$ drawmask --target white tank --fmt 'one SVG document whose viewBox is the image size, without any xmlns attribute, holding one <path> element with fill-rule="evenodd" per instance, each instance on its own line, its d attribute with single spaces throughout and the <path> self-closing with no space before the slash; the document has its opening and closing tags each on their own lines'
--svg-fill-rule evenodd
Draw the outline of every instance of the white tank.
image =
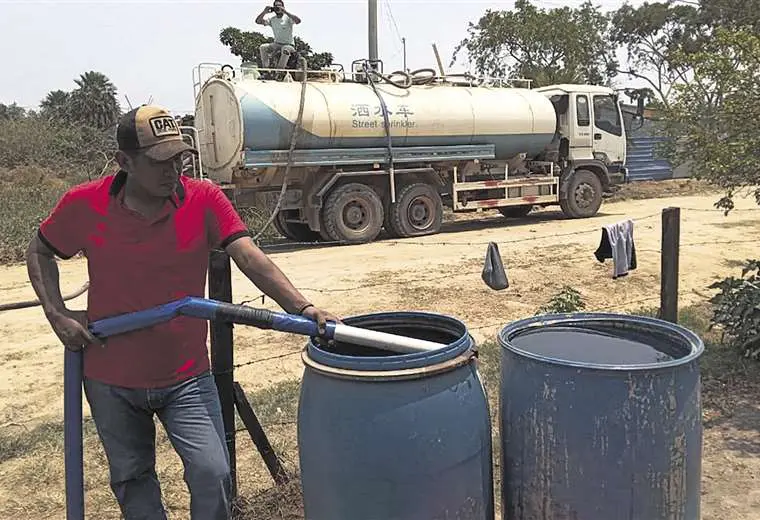
<svg viewBox="0 0 760 520">
<path fill-rule="evenodd" d="M 556 115 L 552 104 L 546 96 L 534 90 L 517 88 L 442 86 L 418 86 L 402 89 L 386 84 L 377 84 L 388 110 L 394 147 L 413 146 L 495 144 L 497 159 L 507 159 L 524 152 L 530 157 L 540 153 L 552 141 L 556 128 Z M 301 82 L 268 82 L 247 78 L 230 81 L 218 77 L 204 84 L 196 106 L 196 124 L 199 128 L 204 167 L 212 171 L 229 169 L 239 161 L 243 150 L 287 150 L 298 113 L 301 91 Z M 334 148 L 385 147 L 387 142 L 380 102 L 370 84 L 311 82 L 307 84 L 303 121 L 296 148 Z"/>
</svg>

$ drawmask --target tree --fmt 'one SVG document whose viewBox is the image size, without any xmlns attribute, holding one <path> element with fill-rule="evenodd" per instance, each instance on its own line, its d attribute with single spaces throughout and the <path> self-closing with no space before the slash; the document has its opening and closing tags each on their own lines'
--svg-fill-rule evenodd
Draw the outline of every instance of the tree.
<svg viewBox="0 0 760 520">
<path fill-rule="evenodd" d="M 0 120 L 8 120 L 13 121 L 25 118 L 27 114 L 25 109 L 19 106 L 15 102 L 9 105 L 0 103 Z"/>
<path fill-rule="evenodd" d="M 40 102 L 41 116 L 53 121 L 64 122 L 70 120 L 70 106 L 71 96 L 69 92 L 60 90 L 56 90 L 48 93 L 46 97 Z"/>
<path fill-rule="evenodd" d="M 650 99 L 656 105 L 668 105 L 675 85 L 703 81 L 692 68 L 687 55 L 700 51 L 710 44 L 718 28 L 737 30 L 743 29 L 756 34 L 760 31 L 760 0 L 667 0 L 663 2 L 645 3 L 636 8 L 626 4 L 612 14 L 611 38 L 614 43 L 625 48 L 628 53 L 627 67 L 618 69 L 618 73 L 644 80 L 650 85 L 654 94 Z M 702 88 L 705 93 L 710 92 L 709 78 Z"/>
<path fill-rule="evenodd" d="M 69 106 L 71 119 L 75 122 L 91 126 L 100 129 L 107 129 L 116 124 L 121 114 L 116 88 L 113 84 L 104 74 L 92 71 L 82 74 L 79 78 L 74 80 L 77 87 L 70 95 Z"/>
<path fill-rule="evenodd" d="M 760 118 L 760 105 L 756 102 L 760 97 L 760 35 L 749 30 L 735 30 L 716 28 L 710 40 L 698 51 L 677 51 L 672 58 L 675 62 L 691 68 L 699 81 L 675 85 L 671 102 L 663 111 L 664 133 L 674 141 L 679 140 L 680 147 L 670 149 L 670 158 L 677 164 L 689 163 L 696 177 L 703 178 L 725 190 L 726 194 L 715 205 L 728 211 L 733 208 L 733 196 L 739 190 L 750 189 L 760 205 L 760 135 L 755 124 Z"/>
<path fill-rule="evenodd" d="M 600 12 L 588 1 L 577 8 L 565 7 L 548 9 L 539 9 L 526 0 L 517 0 L 513 11 L 487 11 L 476 24 L 470 23 L 468 27 L 468 36 L 455 48 L 450 66 L 454 65 L 460 52 L 466 51 L 477 72 L 489 76 L 515 76 L 532 79 L 534 87 L 556 83 L 579 83 L 604 84 L 613 76 L 616 66 L 614 57 L 615 47 L 607 38 L 609 21 L 607 16 Z"/>
<path fill-rule="evenodd" d="M 243 62 L 248 62 L 255 63 L 258 67 L 262 67 L 259 50 L 260 46 L 265 43 L 270 43 L 275 40 L 271 37 L 267 37 L 258 32 L 246 32 L 233 27 L 227 27 L 220 32 L 220 42 L 229 48 L 231 53 L 236 56 L 240 57 Z M 309 70 L 320 70 L 333 64 L 333 56 L 330 52 L 315 53 L 308 44 L 297 36 L 294 39 L 296 51 L 306 58 Z"/>
<path fill-rule="evenodd" d="M 734 30 L 743 29 L 756 33 L 760 32 L 760 0 L 700 0 L 699 5 L 700 20 L 702 24 L 713 27 L 721 27 Z"/>
<path fill-rule="evenodd" d="M 616 72 L 647 81 L 652 86 L 649 100 L 668 105 L 674 85 L 691 81 L 695 79 L 688 63 L 681 60 L 676 64 L 674 57 L 676 53 L 692 50 L 696 47 L 702 25 L 698 9 L 691 5 L 676 4 L 668 0 L 667 2 L 645 3 L 636 8 L 626 4 L 612 14 L 610 35 L 612 43 L 627 49 L 627 67 L 618 68 Z"/>
</svg>

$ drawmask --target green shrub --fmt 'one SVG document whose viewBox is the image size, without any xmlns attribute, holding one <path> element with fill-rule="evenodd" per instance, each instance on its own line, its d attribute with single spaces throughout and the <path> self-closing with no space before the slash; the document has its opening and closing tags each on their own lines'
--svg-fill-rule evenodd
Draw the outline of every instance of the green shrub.
<svg viewBox="0 0 760 520">
<path fill-rule="evenodd" d="M 711 320 L 711 328 L 719 325 L 732 344 L 741 351 L 744 356 L 755 359 L 760 359 L 760 260 L 747 260 L 742 270 L 741 277 L 729 277 L 711 285 L 710 289 L 717 289 L 721 291 L 711 299 L 711 303 L 715 306 Z"/>
<path fill-rule="evenodd" d="M 66 181 L 59 179 L 50 171 L 44 168 L 32 166 L 31 167 L 8 170 L 0 169 L 0 227 L 0 263 L 10 263 L 23 261 L 25 251 L 29 242 L 40 223 L 48 214 L 69 185 Z"/>
<path fill-rule="evenodd" d="M 573 313 L 583 310 L 586 306 L 581 294 L 575 289 L 566 285 L 543 306 L 538 310 L 537 314 L 568 313 Z"/>
<path fill-rule="evenodd" d="M 14 169 L 32 166 L 48 168 L 54 177 L 69 179 L 73 182 L 78 182 L 99 176 L 101 172 L 115 151 L 115 141 L 109 133 L 86 127 L 59 124 L 39 117 L 31 117 L 17 120 L 0 120 L 0 168 Z"/>
</svg>

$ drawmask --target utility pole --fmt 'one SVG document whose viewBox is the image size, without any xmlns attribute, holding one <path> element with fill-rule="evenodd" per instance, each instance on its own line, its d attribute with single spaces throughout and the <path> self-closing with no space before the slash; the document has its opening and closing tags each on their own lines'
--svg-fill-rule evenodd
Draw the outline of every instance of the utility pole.
<svg viewBox="0 0 760 520">
<path fill-rule="evenodd" d="M 368 13 L 369 17 L 368 24 L 369 54 L 369 60 L 373 67 L 375 66 L 374 61 L 378 60 L 378 39 L 377 30 L 378 8 L 377 0 L 368 0 Z"/>
</svg>

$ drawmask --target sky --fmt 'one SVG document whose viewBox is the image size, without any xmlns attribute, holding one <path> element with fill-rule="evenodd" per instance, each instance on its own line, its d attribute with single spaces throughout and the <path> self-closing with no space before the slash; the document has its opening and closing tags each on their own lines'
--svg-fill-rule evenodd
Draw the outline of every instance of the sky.
<svg viewBox="0 0 760 520">
<path fill-rule="evenodd" d="M 193 113 L 193 68 L 204 62 L 239 65 L 240 60 L 218 41 L 221 29 L 231 26 L 247 31 L 255 30 L 268 35 L 269 28 L 254 25 L 254 18 L 269 1 L 185 1 L 179 0 L 149 1 L 72 1 L 0 0 L 0 54 L 3 58 L 0 80 L 0 103 L 15 103 L 34 109 L 50 90 L 73 90 L 73 80 L 86 71 L 93 70 L 104 73 L 116 86 L 122 107 L 127 108 L 126 95 L 133 106 L 150 101 L 165 106 L 176 114 Z M 456 66 L 448 68 L 455 46 L 465 37 L 469 22 L 477 22 L 487 9 L 511 9 L 514 1 L 442 0 L 378 0 L 378 50 L 386 71 L 400 70 L 403 64 L 402 37 L 406 38 L 408 68 L 437 68 L 431 44 L 436 44 L 445 67 L 452 73 L 468 70 L 464 53 Z M 351 61 L 368 57 L 368 0 L 286 0 L 286 9 L 302 18 L 294 33 L 311 45 L 315 51 L 332 51 L 335 61 L 350 71 Z M 582 0 L 534 0 L 534 4 L 547 8 L 579 5 Z M 595 4 L 604 11 L 614 10 L 622 4 L 622 0 L 596 0 Z M 630 0 L 631 5 L 640 5 L 644 0 Z"/>
</svg>

